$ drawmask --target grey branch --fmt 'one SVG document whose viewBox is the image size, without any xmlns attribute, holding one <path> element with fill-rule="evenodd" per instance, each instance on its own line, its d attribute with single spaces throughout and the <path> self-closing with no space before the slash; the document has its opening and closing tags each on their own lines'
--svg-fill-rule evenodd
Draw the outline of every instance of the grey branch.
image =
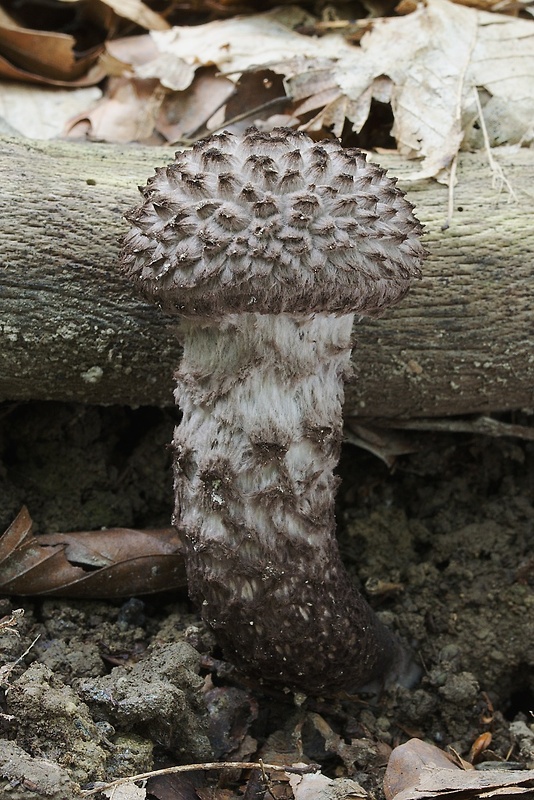
<svg viewBox="0 0 534 800">
<path fill-rule="evenodd" d="M 170 161 L 173 150 L 61 142 L 35 142 L 0 139 L 0 215 L 2 232 L 0 250 L 0 400 L 54 399 L 86 402 L 171 405 L 174 369 L 181 357 L 173 322 L 135 293 L 117 273 L 118 239 L 128 228 L 122 214 L 138 202 L 137 184 L 144 184 L 155 168 Z M 496 194 L 485 154 L 465 154 L 460 157 L 451 226 L 443 232 L 448 212 L 448 188 L 429 181 L 411 184 L 402 181 L 414 165 L 396 156 L 380 156 L 381 164 L 399 177 L 427 230 L 425 243 L 430 252 L 423 277 L 400 306 L 379 320 L 367 320 L 358 327 L 354 374 L 346 392 L 346 411 L 363 417 L 416 418 L 534 407 L 534 331 L 532 311 L 532 288 L 534 276 L 534 228 L 532 224 L 532 186 L 534 182 L 534 152 L 526 149 L 497 156 L 518 198 L 516 203 Z"/>
</svg>

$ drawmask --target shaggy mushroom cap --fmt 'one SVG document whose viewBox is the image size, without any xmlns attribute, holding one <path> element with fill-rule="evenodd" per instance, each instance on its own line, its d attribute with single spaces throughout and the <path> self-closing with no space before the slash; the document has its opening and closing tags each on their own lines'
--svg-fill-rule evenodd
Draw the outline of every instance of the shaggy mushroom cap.
<svg viewBox="0 0 534 800">
<path fill-rule="evenodd" d="M 170 313 L 216 317 L 231 313 L 254 312 L 262 314 L 327 312 L 376 314 L 403 298 L 413 278 L 421 276 L 419 267 L 426 253 L 419 240 L 422 228 L 413 214 L 413 208 L 393 179 L 356 149 L 344 149 L 335 139 L 316 143 L 304 133 L 278 128 L 267 134 L 251 128 L 241 137 L 226 132 L 200 141 L 190 150 L 177 153 L 175 162 L 158 170 L 141 191 L 145 202 L 126 216 L 132 227 L 123 240 L 121 268 L 145 293 Z"/>
</svg>

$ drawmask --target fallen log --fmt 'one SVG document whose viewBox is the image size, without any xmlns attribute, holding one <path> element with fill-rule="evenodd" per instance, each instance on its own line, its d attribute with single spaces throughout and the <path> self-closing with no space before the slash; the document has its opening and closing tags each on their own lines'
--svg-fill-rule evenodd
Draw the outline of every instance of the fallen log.
<svg viewBox="0 0 534 800">
<path fill-rule="evenodd" d="M 116 270 L 119 237 L 127 228 L 122 214 L 138 201 L 137 186 L 172 157 L 173 150 L 78 143 L 1 139 L 0 144 L 0 214 L 2 233 L 0 252 L 0 400 L 67 400 L 104 404 L 172 404 L 172 375 L 181 355 L 176 333 L 178 324 L 137 296 Z M 531 188 L 534 184 L 534 151 L 525 149 L 497 155 L 517 198 L 512 200 L 507 190 L 496 191 L 486 154 L 463 154 L 459 160 L 452 219 L 446 228 L 449 195 L 447 187 L 427 180 L 412 184 L 402 181 L 414 165 L 394 155 L 380 156 L 381 163 L 400 178 L 426 227 L 426 245 L 430 252 L 424 276 L 401 305 L 381 320 L 366 320 L 356 329 L 355 372 L 347 388 L 346 413 L 367 417 L 414 418 L 534 407 L 534 321 L 532 291 L 534 275 L 534 231 Z"/>
</svg>

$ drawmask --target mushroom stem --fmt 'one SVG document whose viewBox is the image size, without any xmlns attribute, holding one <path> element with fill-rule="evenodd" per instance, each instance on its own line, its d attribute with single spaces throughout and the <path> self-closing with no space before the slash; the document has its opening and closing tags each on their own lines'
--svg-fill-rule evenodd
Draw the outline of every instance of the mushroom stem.
<svg viewBox="0 0 534 800">
<path fill-rule="evenodd" d="M 260 678 L 312 693 L 357 688 L 379 676 L 391 679 L 408 666 L 401 647 L 351 585 L 341 563 L 334 536 L 334 469 L 339 453 L 342 423 L 343 375 L 348 370 L 353 314 L 377 315 L 401 300 L 420 271 L 425 252 L 419 240 L 422 230 L 409 201 L 380 167 L 366 162 L 364 153 L 333 140 L 316 143 L 304 133 L 281 128 L 265 134 L 252 127 L 239 137 L 226 132 L 206 138 L 155 174 L 141 191 L 145 202 L 126 216 L 132 227 L 122 241 L 121 268 L 154 302 L 186 319 L 185 354 L 178 376 L 177 394 L 185 416 L 175 435 L 176 524 L 186 540 L 190 588 L 228 656 L 237 665 Z"/>
<path fill-rule="evenodd" d="M 174 522 L 186 540 L 189 587 L 229 660 L 249 674 L 310 693 L 353 690 L 380 676 L 391 674 L 404 661 L 400 642 L 381 622 L 353 586 L 341 562 L 335 536 L 334 504 L 337 481 L 332 472 L 338 460 L 342 433 L 343 378 L 349 371 L 353 314 L 318 313 L 311 315 L 234 313 L 221 320 L 188 319 L 183 323 L 184 355 L 177 377 L 177 396 L 184 416 L 174 435 L 176 508 Z"/>
</svg>

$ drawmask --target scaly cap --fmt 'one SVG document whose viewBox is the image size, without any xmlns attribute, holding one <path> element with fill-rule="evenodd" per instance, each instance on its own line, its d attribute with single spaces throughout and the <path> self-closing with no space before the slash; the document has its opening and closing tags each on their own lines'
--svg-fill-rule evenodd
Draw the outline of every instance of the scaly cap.
<svg viewBox="0 0 534 800">
<path fill-rule="evenodd" d="M 397 182 L 355 148 L 345 149 L 334 139 L 317 143 L 303 133 L 281 128 L 265 134 L 252 127 L 242 136 L 225 133 L 204 139 L 185 152 L 177 152 L 175 162 L 158 170 L 141 191 L 145 202 L 126 216 L 132 227 L 122 242 L 121 269 L 150 297 L 171 313 L 218 317 L 239 312 L 310 314 L 314 312 L 376 314 L 403 298 L 413 278 L 419 277 L 425 251 L 420 242 L 422 229 L 402 191 L 395 186 Z"/>
</svg>

